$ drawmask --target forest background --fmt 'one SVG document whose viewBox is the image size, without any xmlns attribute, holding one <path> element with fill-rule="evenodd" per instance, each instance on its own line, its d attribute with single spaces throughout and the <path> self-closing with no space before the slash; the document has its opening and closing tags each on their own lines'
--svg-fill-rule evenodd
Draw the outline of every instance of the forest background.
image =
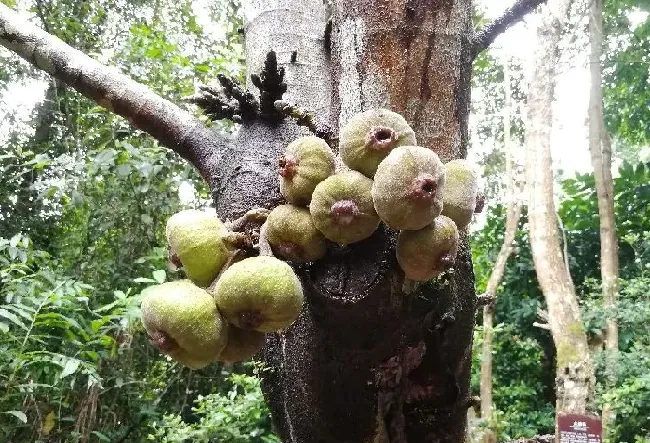
<svg viewBox="0 0 650 443">
<path fill-rule="evenodd" d="M 39 72 L 4 49 L 0 54 L 0 331 L 0 441 L 189 441 L 276 442 L 253 363 L 231 366 L 214 365 L 192 372 L 159 354 L 149 343 L 139 321 L 140 292 L 149 285 L 180 277 L 167 269 L 163 226 L 170 215 L 182 208 L 210 206 L 208 190 L 190 166 L 118 117 Z M 650 4 L 643 0 L 618 0 L 605 3 L 604 116 L 613 145 L 615 203 L 620 265 L 620 298 L 615 313 L 603 308 L 600 283 L 600 250 L 598 202 L 587 146 L 587 102 L 570 95 L 586 89 L 580 73 L 587 69 L 587 2 L 575 1 L 563 36 L 556 105 L 560 110 L 571 104 L 570 112 L 557 111 L 553 147 L 557 162 L 555 193 L 565 250 L 597 368 L 597 380 L 604 380 L 606 353 L 599 350 L 606 318 L 616 317 L 620 329 L 618 369 L 613 387 L 598 383 L 596 404 L 612 409 L 616 418 L 609 430 L 610 442 L 650 442 L 650 164 Z M 194 92 L 197 84 L 212 82 L 219 73 L 244 78 L 240 7 L 236 1 L 145 1 L 3 0 L 4 4 L 28 13 L 39 26 L 79 49 L 119 69 L 177 104 Z M 500 441 L 554 432 L 554 347 L 549 331 L 535 326 L 546 307 L 532 261 L 525 208 L 517 232 L 515 253 L 508 263 L 495 308 L 493 415 L 490 422 Z M 474 222 L 472 240 L 478 293 L 483 292 L 503 240 L 507 193 L 504 141 L 506 88 L 512 92 L 510 125 L 516 172 L 522 170 L 526 109 L 528 65 L 525 46 L 536 17 L 508 32 L 528 36 L 521 40 L 506 34 L 475 62 L 470 157 L 482 166 L 489 209 Z M 483 329 L 476 326 L 472 389 L 478 395 Z M 477 24 L 487 19 L 495 6 L 478 6 L 475 15 Z M 222 131 L 237 131 L 233 124 L 218 122 Z M 474 420 L 476 436 L 487 423 Z M 517 49 L 505 41 L 520 40 Z"/>
</svg>

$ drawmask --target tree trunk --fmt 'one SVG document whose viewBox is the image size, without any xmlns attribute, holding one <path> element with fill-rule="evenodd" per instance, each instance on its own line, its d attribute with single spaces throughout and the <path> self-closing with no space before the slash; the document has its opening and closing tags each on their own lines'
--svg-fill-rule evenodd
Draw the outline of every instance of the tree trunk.
<svg viewBox="0 0 650 443">
<path fill-rule="evenodd" d="M 513 166 L 511 138 L 511 88 L 508 61 L 506 60 L 504 67 L 504 87 L 505 91 L 504 106 L 504 143 L 507 190 L 506 197 L 507 207 L 504 236 L 504 240 L 487 283 L 486 289 L 483 297 L 490 302 L 483 309 L 483 343 L 482 348 L 480 393 L 481 403 L 481 417 L 487 424 L 484 436 L 484 443 L 496 443 L 496 435 L 492 424 L 493 402 L 492 390 L 493 342 L 494 333 L 493 326 L 496 303 L 495 299 L 497 290 L 504 276 L 507 261 L 514 249 L 514 243 L 522 207 L 516 187 L 516 178 Z"/>
<path fill-rule="evenodd" d="M 405 292 L 404 277 L 396 262 L 394 247 L 397 233 L 382 227 L 369 239 L 346 248 L 331 248 L 326 257 L 311 265 L 297 267 L 307 300 L 298 321 L 284 332 L 268 335 L 264 353 L 263 387 L 279 434 L 285 443 L 337 442 L 464 442 L 476 301 L 469 243 L 465 232 L 454 269 L 439 281 L 421 285 L 416 291 Z M 247 64 L 251 83 L 261 85 L 260 77 L 250 77 L 260 69 L 268 51 L 276 51 L 278 64 L 286 70 L 287 100 L 318 113 L 319 123 L 338 128 L 357 112 L 381 105 L 403 114 L 415 129 L 420 144 L 436 151 L 444 161 L 466 156 L 471 64 L 474 56 L 504 30 L 544 0 L 521 0 L 492 26 L 475 36 L 471 26 L 471 0 L 338 0 L 330 4 L 334 21 L 328 26 L 328 12 L 321 0 L 251 0 L 244 2 Z M 260 103 L 244 100 L 249 112 L 233 140 L 205 128 L 199 120 L 153 92 L 76 51 L 23 20 L 0 3 L 0 43 L 148 133 L 192 163 L 210 185 L 218 215 L 231 220 L 256 207 L 272 208 L 281 202 L 275 162 L 289 142 L 308 130 L 280 117 L 274 109 L 274 99 L 282 97 L 284 85 L 276 82 L 274 91 L 263 86 Z M 265 85 L 281 78 L 271 55 L 265 65 Z M 228 111 L 228 106 L 215 108 L 217 113 Z"/>
<path fill-rule="evenodd" d="M 603 332 L 606 354 L 606 385 L 611 387 L 615 383 L 617 370 L 618 334 L 618 325 L 616 317 L 616 307 L 618 295 L 618 253 L 614 206 L 614 189 L 611 171 L 611 148 L 609 138 L 604 126 L 602 87 L 602 70 L 601 61 L 603 41 L 603 0 L 591 0 L 590 5 L 589 33 L 591 50 L 590 58 L 591 90 L 589 108 L 589 145 L 597 192 L 600 223 L 601 261 L 601 271 L 603 302 L 607 317 L 605 330 Z M 614 421 L 614 412 L 605 404 L 602 409 L 603 428 Z"/>
<path fill-rule="evenodd" d="M 554 88 L 555 67 L 558 59 L 558 47 L 570 0 L 552 0 L 544 10 L 541 23 L 537 30 L 538 46 L 535 51 L 535 66 L 529 86 L 526 169 L 526 180 L 529 191 L 529 221 L 531 246 L 538 279 L 547 303 L 549 316 L 549 326 L 557 350 L 556 391 L 557 397 L 556 412 L 585 412 L 592 402 L 594 371 L 588 347 L 585 330 L 581 318 L 577 296 L 568 270 L 564 263 L 560 243 L 554 202 L 552 162 L 550 145 L 552 121 L 552 107 Z"/>
</svg>

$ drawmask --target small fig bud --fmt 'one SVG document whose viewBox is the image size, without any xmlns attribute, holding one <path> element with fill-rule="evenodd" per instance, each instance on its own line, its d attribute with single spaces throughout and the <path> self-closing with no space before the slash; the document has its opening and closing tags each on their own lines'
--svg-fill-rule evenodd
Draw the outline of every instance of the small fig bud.
<svg viewBox="0 0 650 443">
<path fill-rule="evenodd" d="M 303 302 L 303 292 L 301 283 L 292 268 L 286 263 L 276 258 L 267 256 L 259 256 L 245 259 L 232 265 L 221 275 L 214 288 L 215 301 L 220 311 L 229 322 L 238 328 L 266 332 L 275 332 L 289 327 L 297 318 L 301 311 Z"/>
<path fill-rule="evenodd" d="M 421 229 L 431 223 L 440 213 L 442 209 L 442 194 L 445 183 L 445 176 L 444 167 L 437 155 L 432 150 L 421 147 L 407 146 L 394 149 L 382 162 L 376 172 L 372 192 L 375 209 L 382 220 L 392 229 L 409 230 Z"/>
<path fill-rule="evenodd" d="M 331 149 L 324 140 L 313 136 L 306 136 L 298 139 L 289 144 L 284 154 L 278 162 L 280 179 L 280 190 L 285 199 L 294 205 L 303 206 L 308 205 L 316 185 L 334 173 L 335 167 L 335 158 Z"/>
<path fill-rule="evenodd" d="M 401 231 L 398 237 L 396 252 L 399 265 L 409 279 L 416 281 L 427 281 L 439 275 L 453 266 L 458 251 L 459 235 L 455 224 L 449 217 L 439 216 L 428 226 L 420 230 L 412 231 Z"/>
<path fill-rule="evenodd" d="M 446 183 L 443 195 L 443 209 L 442 214 L 451 218 L 456 224 L 459 230 L 465 229 L 470 223 L 478 205 L 477 202 L 479 174 L 473 164 L 463 159 L 456 159 L 445 164 L 446 176 Z"/>
<path fill-rule="evenodd" d="M 206 291 L 186 280 L 165 283 L 145 289 L 141 307 L 143 324 L 153 344 L 161 351 L 188 367 L 195 369 L 205 366 L 217 357 L 226 344 L 228 331 L 226 323 L 217 310 L 213 297 Z"/>
<path fill-rule="evenodd" d="M 324 236 L 314 225 L 308 209 L 289 205 L 282 205 L 275 208 L 269 215 L 266 222 L 267 226 L 267 240 L 276 256 L 298 263 L 302 263 L 315 261 L 323 257 L 326 251 L 326 241 Z"/>
<path fill-rule="evenodd" d="M 377 228 L 380 221 L 375 211 L 371 196 L 372 180 L 355 171 L 346 171 L 331 176 L 316 187 L 310 207 L 310 211 L 314 225 L 328 239 L 340 245 L 346 245 L 364 240 L 372 235 Z"/>
<path fill-rule="evenodd" d="M 207 287 L 217 275 L 226 262 L 231 253 L 230 249 L 221 238 L 229 232 L 224 224 L 215 216 L 199 210 L 185 210 L 175 214 L 169 218 L 166 227 L 166 236 L 169 249 L 169 258 L 174 267 L 182 267 L 189 280 L 202 287 Z"/>
<path fill-rule="evenodd" d="M 257 331 L 241 329 L 229 324 L 228 331 L 228 341 L 225 347 L 221 352 L 216 360 L 228 363 L 234 363 L 249 360 L 260 351 L 264 344 L 265 340 L 265 334 Z"/>
<path fill-rule="evenodd" d="M 404 118 L 400 115 L 387 109 L 372 109 L 353 116 L 341 130 L 339 142 L 339 152 L 344 163 L 350 168 L 360 172 L 370 178 L 374 176 L 379 164 L 395 147 L 416 144 L 415 134 Z"/>
</svg>

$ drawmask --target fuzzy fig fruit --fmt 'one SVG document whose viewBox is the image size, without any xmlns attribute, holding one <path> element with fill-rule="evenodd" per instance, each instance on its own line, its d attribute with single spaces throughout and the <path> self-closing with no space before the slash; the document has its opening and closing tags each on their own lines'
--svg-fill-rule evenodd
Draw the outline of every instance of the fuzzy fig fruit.
<svg viewBox="0 0 650 443">
<path fill-rule="evenodd" d="M 280 191 L 287 201 L 295 205 L 302 206 L 308 205 L 311 200 L 312 194 L 317 184 L 324 180 L 335 172 L 335 158 L 331 149 L 324 140 L 313 136 L 306 136 L 295 140 L 289 144 L 284 154 L 279 161 Z"/>
<path fill-rule="evenodd" d="M 433 223 L 423 229 L 414 231 L 401 231 L 398 237 L 396 252 L 399 265 L 409 279 L 416 281 L 427 281 L 439 275 L 453 266 L 458 251 L 459 235 L 455 223 L 449 218 L 441 215 L 435 219 Z"/>
<path fill-rule="evenodd" d="M 221 313 L 231 324 L 241 329 L 254 330 L 261 332 L 275 332 L 289 327 L 297 318 L 301 311 L 303 302 L 303 293 L 302 286 L 292 267 L 277 258 L 266 256 L 259 256 L 245 259 L 232 265 L 221 275 L 214 288 L 215 301 Z"/>
<path fill-rule="evenodd" d="M 387 109 L 372 109 L 353 116 L 341 130 L 339 142 L 339 152 L 344 163 L 350 168 L 362 173 L 369 178 L 373 177 L 381 161 L 396 147 L 417 144 L 414 132 L 402 116 Z"/>
<path fill-rule="evenodd" d="M 198 210 L 185 210 L 175 214 L 169 218 L 166 227 L 166 237 L 169 249 L 170 262 L 183 269 L 188 278 L 197 285 L 203 287 L 208 287 L 227 261 L 231 253 L 230 249 L 221 238 L 229 232 L 224 224 L 214 215 Z"/>
<path fill-rule="evenodd" d="M 225 347 L 221 352 L 216 360 L 228 363 L 232 363 L 241 362 L 249 360 L 260 351 L 264 344 L 265 340 L 265 334 L 257 331 L 241 329 L 229 324 L 228 331 L 228 341 Z"/>
<path fill-rule="evenodd" d="M 477 197 L 479 193 L 479 176 L 477 171 L 473 164 L 466 160 L 462 159 L 456 159 L 445 164 L 446 176 L 446 183 L 443 195 L 443 209 L 442 214 L 451 218 L 456 224 L 459 230 L 463 230 L 469 225 L 478 206 L 477 201 Z"/>
<path fill-rule="evenodd" d="M 189 368 L 197 369 L 206 366 L 218 356 L 225 346 L 227 341 L 228 326 L 219 313 L 213 298 L 208 292 L 186 280 L 165 283 L 151 287 L 145 291 L 141 306 L 143 324 L 153 344 L 162 351 Z"/>
<path fill-rule="evenodd" d="M 334 175 L 319 184 L 315 189 L 310 207 L 310 211 L 314 225 L 328 239 L 340 245 L 346 245 L 364 240 L 372 235 L 377 228 L 380 221 L 373 204 L 371 194 L 372 180 L 355 171 L 346 171 Z"/>
<path fill-rule="evenodd" d="M 314 225 L 308 209 L 289 205 L 282 205 L 275 208 L 269 215 L 266 221 L 267 227 L 267 240 L 276 256 L 298 263 L 302 263 L 315 261 L 323 257 L 326 251 L 326 241 L 324 236 Z"/>
<path fill-rule="evenodd" d="M 377 170 L 372 190 L 374 205 L 378 215 L 390 228 L 404 230 L 418 230 L 430 224 L 442 212 L 442 192 L 445 185 L 445 172 L 444 167 L 437 155 L 432 150 L 421 147 L 408 146 L 394 149 L 382 162 Z"/>
</svg>

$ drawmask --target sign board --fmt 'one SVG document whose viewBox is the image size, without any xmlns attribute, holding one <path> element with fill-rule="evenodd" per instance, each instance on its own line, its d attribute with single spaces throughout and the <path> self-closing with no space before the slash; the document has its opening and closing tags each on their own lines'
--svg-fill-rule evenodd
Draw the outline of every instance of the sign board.
<svg viewBox="0 0 650 443">
<path fill-rule="evenodd" d="M 558 423 L 559 443 L 602 443 L 602 423 L 599 417 L 590 415 L 574 414 L 566 414 L 562 413 L 557 416 Z"/>
</svg>

